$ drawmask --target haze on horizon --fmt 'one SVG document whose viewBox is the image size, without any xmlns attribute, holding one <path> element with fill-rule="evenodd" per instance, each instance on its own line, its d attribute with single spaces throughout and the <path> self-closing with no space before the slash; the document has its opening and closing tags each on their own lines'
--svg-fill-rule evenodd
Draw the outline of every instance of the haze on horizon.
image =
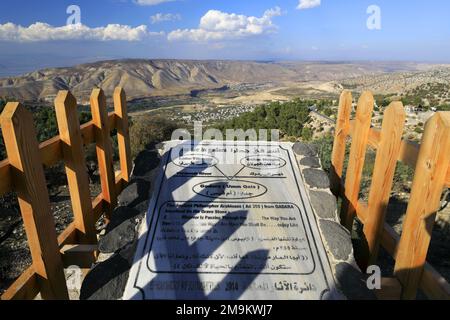
<svg viewBox="0 0 450 320">
<path fill-rule="evenodd" d="M 450 62 L 450 21 L 447 17 L 450 7 L 450 2 L 443 0 L 417 1 L 361 0 L 356 2 L 348 0 L 265 0 L 261 1 L 191 0 L 104 0 L 92 1 L 82 0 L 58 1 L 2 0 L 0 4 L 0 77 L 16 75 L 46 67 L 70 66 L 92 61 L 132 58 L 155 59 L 189 59 L 306 61 L 417 61 L 442 63 Z"/>
</svg>

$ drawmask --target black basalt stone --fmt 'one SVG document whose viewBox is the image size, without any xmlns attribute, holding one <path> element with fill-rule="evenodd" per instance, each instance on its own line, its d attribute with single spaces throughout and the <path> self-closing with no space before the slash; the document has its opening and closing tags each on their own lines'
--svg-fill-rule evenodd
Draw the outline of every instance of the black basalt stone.
<svg viewBox="0 0 450 320">
<path fill-rule="evenodd" d="M 156 151 L 145 150 L 140 153 L 139 153 L 134 162 L 135 166 L 134 165 L 133 176 L 138 177 L 146 177 L 150 174 L 152 170 L 156 169 L 159 165 L 160 161 L 159 155 L 157 151 Z"/>
<path fill-rule="evenodd" d="M 298 155 L 304 156 L 307 157 L 312 157 L 316 156 L 317 153 L 315 149 L 312 147 L 306 144 L 299 142 L 298 142 L 293 145 L 293 151 Z"/>
<path fill-rule="evenodd" d="M 150 182 L 142 179 L 133 179 L 131 183 L 125 188 L 119 196 L 118 201 L 119 205 L 124 206 L 134 207 L 144 201 L 149 199 Z"/>
<path fill-rule="evenodd" d="M 353 246 L 352 247 L 351 237 L 350 233 L 343 227 L 339 224 L 331 221 L 324 220 L 320 220 L 319 224 L 327 245 L 331 253 L 336 260 L 344 261 L 348 260 L 352 252 Z"/>
<path fill-rule="evenodd" d="M 336 198 L 332 195 L 328 193 L 319 191 L 310 191 L 311 203 L 316 213 L 320 218 L 327 219 L 335 219 L 336 217 L 337 203 Z"/>
<path fill-rule="evenodd" d="M 357 269 L 353 266 L 347 263 L 339 263 L 336 267 L 336 278 L 338 287 L 343 294 L 350 300 L 375 300 L 376 298 L 374 292 L 368 289 L 367 284 L 367 275 L 363 274 Z"/>
<path fill-rule="evenodd" d="M 144 215 L 144 213 L 138 211 L 138 210 L 126 207 L 120 207 L 115 209 L 111 217 L 111 220 L 106 229 L 106 233 L 99 241 L 99 251 L 103 253 L 113 253 L 123 248 L 132 242 L 137 238 L 137 227 Z"/>
<path fill-rule="evenodd" d="M 134 255 L 136 248 L 137 241 L 135 241 L 117 253 L 109 259 L 94 266 L 94 267 L 85 278 L 83 282 L 80 294 L 80 300 L 117 300 L 122 298 L 133 262 Z"/>
<path fill-rule="evenodd" d="M 330 182 L 328 176 L 324 171 L 316 169 L 306 169 L 302 171 L 307 184 L 311 187 L 316 188 L 322 189 L 326 189 L 330 187 Z"/>
<path fill-rule="evenodd" d="M 321 167 L 319 159 L 315 157 L 305 157 L 300 161 L 300 165 L 305 166 L 312 168 L 319 168 Z"/>
</svg>

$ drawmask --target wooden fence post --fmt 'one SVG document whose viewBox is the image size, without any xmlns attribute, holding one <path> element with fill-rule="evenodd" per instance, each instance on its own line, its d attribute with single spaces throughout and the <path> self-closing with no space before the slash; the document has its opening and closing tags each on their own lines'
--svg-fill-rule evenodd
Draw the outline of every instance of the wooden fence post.
<svg viewBox="0 0 450 320">
<path fill-rule="evenodd" d="M 130 182 L 130 178 L 132 167 L 129 132 L 126 96 L 125 91 L 121 88 L 116 88 L 114 92 L 114 99 L 115 113 L 117 117 L 118 121 L 117 126 L 117 133 L 119 153 L 120 158 L 121 174 L 121 178 L 127 182 Z"/>
<path fill-rule="evenodd" d="M 406 115 L 403 106 L 401 102 L 394 102 L 385 110 L 379 144 L 377 151 L 368 202 L 368 211 L 366 220 L 364 223 L 364 233 L 367 241 L 368 249 L 364 254 L 363 261 L 366 266 L 371 265 L 376 263 L 381 238 L 384 226 L 386 212 L 389 201 L 392 188 L 393 180 L 397 164 L 398 155 L 400 150 Z"/>
<path fill-rule="evenodd" d="M 96 148 L 101 181 L 102 191 L 104 199 L 108 204 L 107 215 L 110 215 L 112 211 L 117 204 L 117 198 L 115 184 L 115 177 L 113 165 L 113 156 L 107 110 L 105 96 L 103 90 L 99 89 L 94 89 L 91 96 L 91 109 L 95 131 Z"/>
<path fill-rule="evenodd" d="M 335 131 L 335 135 L 331 163 L 332 165 L 330 173 L 330 179 L 333 193 L 337 195 L 340 193 L 343 170 L 346 150 L 346 141 L 349 134 L 350 126 L 350 119 L 352 108 L 352 95 L 350 91 L 344 90 L 340 97 L 338 114 Z"/>
<path fill-rule="evenodd" d="M 41 294 L 44 299 L 69 299 L 61 256 L 59 250 L 54 219 L 50 209 L 50 202 L 41 158 L 32 116 L 20 103 L 8 103 L 3 112 L 0 119 L 5 144 L 14 179 L 14 188 L 17 193 L 21 211 L 35 270 L 40 277 L 39 281 L 41 289 Z"/>
<path fill-rule="evenodd" d="M 403 286 L 402 299 L 415 299 L 423 271 L 429 246 L 436 213 L 439 207 L 440 199 L 444 186 L 447 172 L 450 162 L 450 112 L 438 112 L 427 122 L 420 149 L 415 172 L 410 199 L 403 226 L 401 238 L 398 248 L 395 267 L 395 273 Z"/>
<path fill-rule="evenodd" d="M 74 218 L 76 228 L 82 236 L 80 240 L 82 243 L 91 244 L 96 244 L 97 242 L 95 227 L 95 222 L 93 218 L 91 197 L 83 144 L 77 110 L 77 105 L 76 100 L 69 91 L 60 91 L 55 101 L 56 113 L 60 136 L 62 143 L 62 151 L 64 159 Z"/>
<path fill-rule="evenodd" d="M 341 211 L 341 223 L 348 229 L 351 231 L 359 197 L 360 186 L 367 148 L 367 144 L 371 125 L 371 119 L 374 106 L 374 99 L 372 95 L 369 91 L 362 92 L 362 94 L 358 102 L 356 113 L 354 135 L 352 139 L 349 161 L 345 182 L 345 194 Z"/>
</svg>

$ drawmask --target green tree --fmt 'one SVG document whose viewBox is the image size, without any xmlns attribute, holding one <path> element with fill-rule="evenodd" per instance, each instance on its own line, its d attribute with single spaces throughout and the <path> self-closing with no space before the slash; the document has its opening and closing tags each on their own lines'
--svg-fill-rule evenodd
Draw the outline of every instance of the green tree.
<svg viewBox="0 0 450 320">
<path fill-rule="evenodd" d="M 450 111 L 450 105 L 448 104 L 443 104 L 445 105 L 441 105 L 437 107 L 437 110 L 440 111 Z"/>
<path fill-rule="evenodd" d="M 316 148 L 324 170 L 328 171 L 328 173 L 331 168 L 331 158 L 334 140 L 334 137 L 331 135 L 326 135 L 322 137 L 313 141 L 312 143 Z"/>
<path fill-rule="evenodd" d="M 303 140 L 307 142 L 311 141 L 313 136 L 313 134 L 312 130 L 308 127 L 304 127 L 301 134 Z"/>
<path fill-rule="evenodd" d="M 284 103 L 276 102 L 270 103 L 270 104 L 258 107 L 252 112 L 248 112 L 228 121 L 224 122 L 219 128 L 223 130 L 230 129 L 240 129 L 244 130 L 255 129 L 279 129 L 283 135 L 300 137 L 301 135 L 304 124 L 308 122 L 309 116 L 309 111 L 308 106 L 310 102 L 297 99 L 293 101 Z"/>
<path fill-rule="evenodd" d="M 173 131 L 178 128 L 178 124 L 175 122 L 161 117 L 157 117 L 149 115 L 145 115 L 132 120 L 134 121 L 130 129 L 130 133 L 131 149 L 133 158 L 137 156 L 142 151 L 158 143 L 171 139 Z"/>
</svg>

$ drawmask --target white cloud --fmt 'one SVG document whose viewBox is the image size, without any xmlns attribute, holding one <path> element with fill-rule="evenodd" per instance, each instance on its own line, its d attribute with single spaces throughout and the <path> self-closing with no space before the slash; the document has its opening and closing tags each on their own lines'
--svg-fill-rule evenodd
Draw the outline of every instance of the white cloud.
<svg viewBox="0 0 450 320">
<path fill-rule="evenodd" d="M 252 16 L 248 16 L 222 12 L 217 10 L 210 10 L 201 18 L 199 28 L 195 29 L 180 29 L 170 32 L 167 38 L 172 41 L 177 40 L 208 41 L 212 40 L 215 41 L 241 38 L 265 34 L 272 31 L 276 28 L 271 18 L 282 15 L 280 7 L 276 7 L 268 10 L 260 18 Z"/>
<path fill-rule="evenodd" d="M 139 41 L 151 36 L 164 34 L 162 33 L 151 32 L 147 30 L 147 26 L 143 25 L 134 28 L 128 25 L 110 24 L 104 27 L 91 28 L 81 24 L 76 24 L 59 27 L 52 26 L 46 23 L 36 22 L 28 27 L 24 27 L 12 23 L 0 24 L 0 41 L 29 42 L 64 40 L 87 40 L 110 41 Z"/>
<path fill-rule="evenodd" d="M 152 6 L 157 5 L 162 3 L 175 1 L 177 0 L 135 0 L 135 3 L 142 6 Z"/>
<path fill-rule="evenodd" d="M 154 24 L 167 21 L 174 21 L 181 20 L 181 15 L 179 14 L 174 14 L 170 13 L 166 14 L 161 13 L 157 13 L 156 15 L 151 16 L 151 20 L 152 24 Z"/>
<path fill-rule="evenodd" d="M 301 10 L 304 9 L 308 9 L 320 6 L 321 4 L 321 0 L 299 0 L 299 4 L 297 7 L 297 9 Z"/>
</svg>

